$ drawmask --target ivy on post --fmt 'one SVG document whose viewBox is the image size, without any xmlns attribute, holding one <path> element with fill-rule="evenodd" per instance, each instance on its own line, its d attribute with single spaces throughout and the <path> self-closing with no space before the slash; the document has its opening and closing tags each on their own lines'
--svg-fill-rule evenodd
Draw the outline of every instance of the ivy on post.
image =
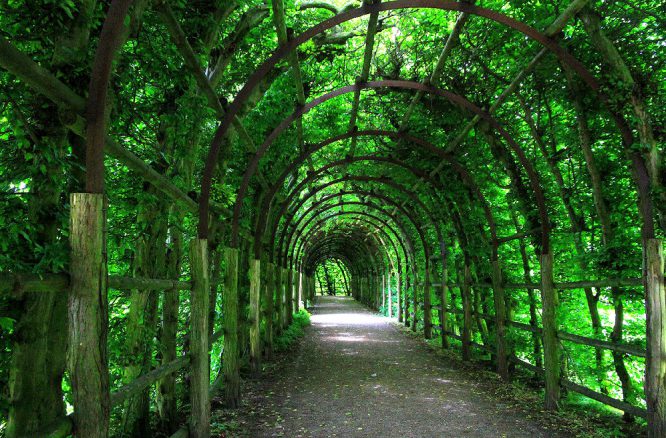
<svg viewBox="0 0 666 438">
<path fill-rule="evenodd" d="M 389 271 L 388 276 L 387 294 L 388 304 L 388 317 L 391 318 L 393 317 L 393 297 L 391 285 L 392 285 L 392 280 L 393 272 Z"/>
<path fill-rule="evenodd" d="M 206 438 L 210 436 L 210 408 L 209 391 L 210 379 L 209 348 L 209 329 L 208 325 L 209 309 L 210 277 L 208 250 L 208 239 L 193 239 L 190 245 L 190 258 L 192 281 L 192 286 L 190 304 L 191 309 L 190 320 L 190 355 L 191 359 L 190 392 L 191 413 L 189 419 L 189 436 L 193 438 Z"/>
<path fill-rule="evenodd" d="M 472 281 L 471 274 L 471 269 L 468 256 L 465 256 L 463 279 L 463 283 L 461 287 L 461 291 L 463 310 L 462 346 L 462 354 L 463 360 L 469 361 L 471 358 L 471 332 L 472 320 L 471 297 L 471 285 Z"/>
<path fill-rule="evenodd" d="M 397 310 L 397 314 L 398 322 L 403 322 L 402 299 L 402 276 L 399 268 L 396 274 L 396 282 Z"/>
<path fill-rule="evenodd" d="M 542 322 L 543 326 L 542 339 L 544 354 L 545 382 L 545 408 L 548 410 L 557 410 L 560 396 L 560 365 L 559 358 L 560 356 L 557 335 L 557 312 L 558 300 L 553 281 L 553 256 L 551 251 L 542 254 L 540 259 L 541 265 L 541 285 L 542 307 Z"/>
<path fill-rule="evenodd" d="M 224 253 L 226 272 L 225 276 L 224 293 L 225 312 L 224 317 L 224 351 L 223 355 L 224 375 L 225 386 L 224 391 L 225 405 L 230 408 L 237 408 L 240 404 L 240 364 L 238 338 L 238 272 L 239 250 L 236 248 L 225 248 Z"/>
<path fill-rule="evenodd" d="M 288 326 L 292 323 L 293 319 L 293 313 L 294 309 L 293 300 L 294 292 L 293 294 L 294 284 L 294 270 L 285 267 L 286 282 L 285 293 L 286 300 L 285 315 L 285 325 Z"/>
<path fill-rule="evenodd" d="M 283 270 L 279 265 L 275 264 L 273 265 L 274 281 L 271 292 L 275 297 L 275 303 L 276 325 L 274 330 L 276 334 L 279 334 L 282 330 L 284 326 L 284 303 L 282 290 L 283 274 Z"/>
<path fill-rule="evenodd" d="M 499 260 L 494 256 L 491 262 L 492 268 L 492 281 L 493 297 L 495 310 L 496 338 L 497 370 L 500 377 L 504 380 L 508 380 L 509 376 L 506 337 L 506 316 L 504 288 Z"/>
<path fill-rule="evenodd" d="M 645 389 L 647 406 L 648 432 L 648 438 L 656 438 L 666 436 L 666 294 L 663 243 L 661 239 L 647 239 L 645 248 L 646 262 L 644 280 L 645 284 L 647 328 L 647 347 Z"/>
<path fill-rule="evenodd" d="M 418 295 L 417 291 L 418 283 L 418 277 L 416 273 L 416 268 L 414 268 L 413 275 L 413 284 L 411 288 L 412 294 L 412 300 L 413 306 L 412 310 L 411 327 L 412 331 L 416 333 L 418 320 L 417 316 L 418 308 Z"/>
<path fill-rule="evenodd" d="M 432 310 L 431 295 L 430 268 L 426 266 L 424 277 L 424 336 L 427 340 L 432 338 Z"/>
<path fill-rule="evenodd" d="M 252 373 L 256 375 L 260 372 L 261 362 L 261 337 L 260 333 L 261 317 L 260 307 L 261 287 L 260 274 L 261 276 L 261 263 L 259 259 L 251 259 L 249 263 L 250 294 L 250 366 Z"/>
<path fill-rule="evenodd" d="M 107 278 L 107 264 L 105 230 L 106 222 L 105 195 L 97 193 L 72 193 L 70 197 L 70 234 L 71 256 L 70 262 L 71 284 L 68 306 L 68 325 L 69 339 L 68 368 L 72 389 L 72 398 L 74 409 L 75 436 L 90 438 L 103 438 L 108 437 L 110 400 L 107 345 L 108 323 Z"/>
<path fill-rule="evenodd" d="M 273 325 L 275 308 L 274 301 L 275 277 L 275 265 L 272 263 L 267 263 L 265 273 L 266 283 L 263 287 L 264 295 L 263 301 L 264 305 L 265 330 L 264 335 L 264 355 L 268 360 L 273 356 L 273 339 L 274 323 Z"/>
<path fill-rule="evenodd" d="M 441 266 L 442 270 L 440 292 L 440 301 L 441 309 L 439 314 L 440 318 L 441 332 L 441 338 L 442 348 L 449 348 L 448 335 L 447 337 L 448 327 L 447 315 L 448 309 L 448 276 L 447 257 L 448 253 L 446 247 L 445 241 L 440 241 Z"/>
</svg>

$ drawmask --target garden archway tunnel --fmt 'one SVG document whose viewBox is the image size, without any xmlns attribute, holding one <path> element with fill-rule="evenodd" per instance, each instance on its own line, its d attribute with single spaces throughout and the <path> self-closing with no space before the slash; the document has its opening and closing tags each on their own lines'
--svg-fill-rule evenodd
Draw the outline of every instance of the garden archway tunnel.
<svg viewBox="0 0 666 438">
<path fill-rule="evenodd" d="M 666 435 L 666 302 L 663 244 L 666 198 L 658 124 L 665 118 L 658 83 L 664 79 L 663 24 L 655 1 L 639 7 L 586 0 L 561 0 L 545 6 L 517 2 L 420 0 L 328 2 L 243 1 L 183 4 L 166 0 L 115 0 L 108 2 L 85 1 L 46 13 L 8 9 L 0 15 L 0 92 L 8 103 L 0 107 L 3 174 L 9 195 L 2 208 L 20 212 L 0 230 L 6 234 L 0 268 L 3 357 L 0 377 L 9 389 L 2 428 L 7 436 L 149 436 L 155 434 L 202 437 L 211 435 L 211 399 L 219 396 L 229 409 L 241 406 L 243 368 L 257 378 L 296 316 L 313 307 L 324 282 L 316 273 L 333 263 L 343 288 L 358 302 L 470 361 L 484 360 L 506 382 L 530 376 L 543 388 L 544 409 L 555 411 L 575 393 L 622 412 L 628 428 L 659 437 Z"/>
</svg>

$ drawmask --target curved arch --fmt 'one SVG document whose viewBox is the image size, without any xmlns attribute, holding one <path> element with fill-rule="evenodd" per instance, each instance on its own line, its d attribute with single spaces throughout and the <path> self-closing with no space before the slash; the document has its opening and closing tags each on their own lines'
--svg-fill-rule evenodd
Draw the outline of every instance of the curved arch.
<svg viewBox="0 0 666 438">
<path fill-rule="evenodd" d="M 536 169 L 518 144 L 494 117 L 465 98 L 449 91 L 411 81 L 393 80 L 375 81 L 340 88 L 317 98 L 296 110 L 275 128 L 259 148 L 247 168 L 237 195 L 233 216 L 231 238 L 231 246 L 238 246 L 238 232 L 240 213 L 244 197 L 247 191 L 251 177 L 257 169 L 259 161 L 263 156 L 268 148 L 281 132 L 285 130 L 294 120 L 313 108 L 330 99 L 356 90 L 382 88 L 410 89 L 436 95 L 448 99 L 453 103 L 463 107 L 482 118 L 492 126 L 508 144 L 525 170 L 535 197 L 540 218 L 542 231 L 542 252 L 548 252 L 550 227 L 545 197 Z"/>
<path fill-rule="evenodd" d="M 441 238 L 441 231 L 437 225 L 437 222 L 432 214 L 422 201 L 411 191 L 387 178 L 370 177 L 360 176 L 346 176 L 321 185 L 304 196 L 297 204 L 298 205 L 297 210 L 312 196 L 316 193 L 325 188 L 342 182 L 349 181 L 374 182 L 385 184 L 394 188 L 403 193 L 419 205 L 419 206 L 428 216 L 433 227 L 440 238 Z M 426 245 L 426 270 L 429 265 L 429 259 L 430 252 Z M 280 214 L 283 214 L 285 209 L 287 205 L 286 201 Z M 282 247 L 282 238 L 281 238 L 279 247 Z"/>
<path fill-rule="evenodd" d="M 473 177 L 468 170 L 451 155 L 426 140 L 401 132 L 395 131 L 375 130 L 353 131 L 329 138 L 303 151 L 278 177 L 264 198 L 259 213 L 259 217 L 255 231 L 255 256 L 259 253 L 261 240 L 259 235 L 264 232 L 270 211 L 269 207 L 280 186 L 292 171 L 307 160 L 311 155 L 328 145 L 349 138 L 355 138 L 361 136 L 385 136 L 395 139 L 403 139 L 416 145 L 423 150 L 434 154 L 443 159 L 447 160 L 459 175 L 463 183 L 468 185 L 473 194 L 478 198 L 487 220 L 491 234 L 493 253 L 493 258 L 496 258 L 496 254 L 499 243 L 497 239 L 496 224 L 494 217 L 487 201 Z"/>
<path fill-rule="evenodd" d="M 309 29 L 277 49 L 269 59 L 256 69 L 229 107 L 213 138 L 205 165 L 201 188 L 201 199 L 199 205 L 199 218 L 198 233 L 201 238 L 208 235 L 208 212 L 213 173 L 222 141 L 232 121 L 257 85 L 279 61 L 283 59 L 299 46 L 321 33 L 335 26 L 355 18 L 372 13 L 398 9 L 427 8 L 463 12 L 487 18 L 505 26 L 511 28 L 540 43 L 576 72 L 590 88 L 594 90 L 605 104 L 622 134 L 623 142 L 628 146 L 634 142 L 631 131 L 623 117 L 609 108 L 606 96 L 601 93 L 599 85 L 594 77 L 583 64 L 565 50 L 554 40 L 525 24 L 498 12 L 466 3 L 435 0 L 402 0 L 388 3 L 366 4 L 357 9 L 341 13 Z M 647 173 L 644 161 L 642 167 L 637 165 L 639 174 Z M 650 203 L 647 214 L 652 212 Z M 547 240 L 541 244 L 547 248 Z M 545 222 L 542 227 L 549 227 Z"/>
</svg>

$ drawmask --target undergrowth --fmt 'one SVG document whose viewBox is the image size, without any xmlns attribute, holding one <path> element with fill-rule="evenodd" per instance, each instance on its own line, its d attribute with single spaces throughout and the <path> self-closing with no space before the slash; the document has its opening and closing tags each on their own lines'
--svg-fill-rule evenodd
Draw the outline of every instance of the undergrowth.
<svg viewBox="0 0 666 438">
<path fill-rule="evenodd" d="M 302 309 L 298 312 L 293 314 L 293 321 L 274 341 L 274 351 L 279 352 L 286 351 L 291 347 L 293 343 L 304 335 L 304 328 L 310 325 L 310 314 L 306 309 Z"/>
</svg>

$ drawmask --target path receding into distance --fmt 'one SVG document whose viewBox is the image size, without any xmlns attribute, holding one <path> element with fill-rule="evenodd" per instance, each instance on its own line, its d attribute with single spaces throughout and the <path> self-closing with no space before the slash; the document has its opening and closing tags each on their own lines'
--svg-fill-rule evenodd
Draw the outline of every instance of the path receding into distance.
<svg viewBox="0 0 666 438">
<path fill-rule="evenodd" d="M 543 428 L 526 418 L 526 414 L 485 394 L 483 383 L 473 381 L 433 352 L 421 342 L 403 333 L 388 319 L 375 314 L 348 297 L 318 297 L 311 323 L 301 344 L 294 353 L 295 361 L 280 368 L 248 395 L 248 404 L 253 408 L 244 422 L 249 429 L 242 434 L 254 437 L 491 437 L 553 437 L 561 435 Z"/>
</svg>

